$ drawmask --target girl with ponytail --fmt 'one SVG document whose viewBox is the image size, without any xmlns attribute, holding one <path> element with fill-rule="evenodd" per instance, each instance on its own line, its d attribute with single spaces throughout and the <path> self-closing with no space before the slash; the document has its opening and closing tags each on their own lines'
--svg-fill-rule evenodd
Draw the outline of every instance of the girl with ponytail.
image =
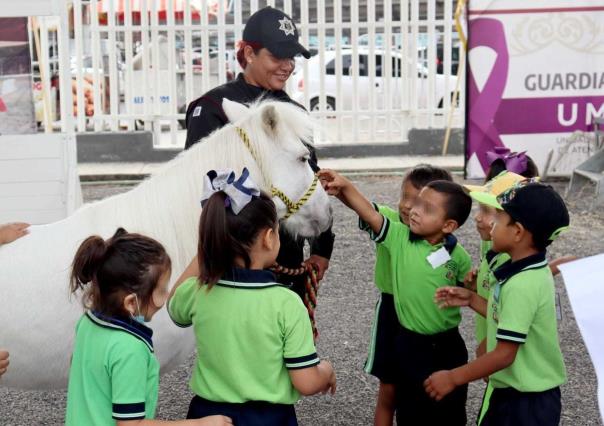
<svg viewBox="0 0 604 426">
<path fill-rule="evenodd" d="M 274 274 L 267 269 L 275 263 L 280 246 L 278 219 L 275 206 L 270 197 L 260 191 L 250 178 L 246 168 L 238 179 L 232 170 L 208 172 L 205 181 L 198 243 L 199 276 L 189 278 L 174 286 L 168 304 L 168 312 L 175 323 L 182 327 L 193 326 L 197 348 L 197 358 L 190 384 L 195 395 L 190 404 L 187 418 L 197 418 L 211 414 L 223 414 L 233 418 L 235 424 L 241 426 L 284 426 L 297 425 L 294 405 L 300 396 L 335 390 L 336 382 L 332 366 L 326 361 L 320 361 L 316 353 L 310 321 L 305 307 L 296 293 L 276 282 Z"/>
<path fill-rule="evenodd" d="M 168 287 L 171 270 L 171 261 L 163 246 L 159 242 L 139 234 L 129 233 L 121 228 L 107 241 L 98 236 L 91 236 L 82 243 L 75 256 L 72 267 L 70 290 L 72 294 L 84 291 L 82 299 L 86 312 L 78 322 L 69 378 L 66 425 L 178 425 L 221 426 L 233 423 L 227 417 L 215 416 L 199 420 L 167 422 L 153 420 L 158 398 L 159 364 L 153 350 L 152 330 L 145 325 L 163 306 L 169 294 Z"/>
</svg>

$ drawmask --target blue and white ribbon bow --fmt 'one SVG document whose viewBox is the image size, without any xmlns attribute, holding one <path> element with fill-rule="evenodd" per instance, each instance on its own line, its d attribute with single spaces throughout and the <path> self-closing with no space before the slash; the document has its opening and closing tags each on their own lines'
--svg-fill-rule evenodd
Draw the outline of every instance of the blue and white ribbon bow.
<svg viewBox="0 0 604 426">
<path fill-rule="evenodd" d="M 242 171 L 241 175 L 237 180 L 235 173 L 232 169 L 220 170 L 212 170 L 207 173 L 204 180 L 204 190 L 201 201 L 202 208 L 209 198 L 215 193 L 220 191 L 224 192 L 227 196 L 225 200 L 225 207 L 230 207 L 234 214 L 238 214 L 252 199 L 252 197 L 260 195 L 260 190 L 249 176 L 249 170 L 245 167 Z"/>
</svg>

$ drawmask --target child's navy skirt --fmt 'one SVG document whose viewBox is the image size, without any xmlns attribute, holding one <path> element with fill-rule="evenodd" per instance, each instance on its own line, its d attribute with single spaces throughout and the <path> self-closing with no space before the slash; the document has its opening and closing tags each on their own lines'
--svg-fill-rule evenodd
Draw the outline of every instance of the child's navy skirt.
<svg viewBox="0 0 604 426">
<path fill-rule="evenodd" d="M 223 415 L 231 418 L 235 426 L 298 426 L 294 406 L 289 404 L 276 404 L 260 401 L 251 401 L 243 403 L 234 403 L 216 402 L 210 401 L 196 395 L 191 401 L 187 415 L 187 419 L 195 419 L 213 415 Z"/>
</svg>

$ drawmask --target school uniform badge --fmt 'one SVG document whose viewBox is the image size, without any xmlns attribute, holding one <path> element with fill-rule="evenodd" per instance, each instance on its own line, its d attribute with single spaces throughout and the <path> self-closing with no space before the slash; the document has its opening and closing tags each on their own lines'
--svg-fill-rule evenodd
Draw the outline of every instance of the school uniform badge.
<svg viewBox="0 0 604 426">
<path fill-rule="evenodd" d="M 200 115 L 202 110 L 202 106 L 196 106 L 193 112 L 193 117 L 201 116 Z"/>
</svg>

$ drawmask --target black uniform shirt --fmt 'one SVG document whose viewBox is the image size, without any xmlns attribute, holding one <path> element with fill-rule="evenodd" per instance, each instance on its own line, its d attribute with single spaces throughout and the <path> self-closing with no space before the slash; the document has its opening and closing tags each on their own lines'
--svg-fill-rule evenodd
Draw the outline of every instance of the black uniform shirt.
<svg viewBox="0 0 604 426">
<path fill-rule="evenodd" d="M 261 97 L 268 99 L 293 103 L 303 108 L 303 107 L 291 99 L 285 91 L 271 91 L 246 83 L 243 74 L 239 74 L 236 79 L 215 88 L 190 103 L 187 109 L 186 116 L 187 137 L 185 146 L 185 150 L 229 122 L 222 108 L 222 102 L 224 98 L 244 104 L 248 104 L 255 101 Z M 297 240 L 280 228 L 281 248 L 277 260 L 280 265 L 287 267 L 298 267 L 304 259 L 303 249 L 305 240 Z M 335 236 L 330 228 L 312 241 L 311 248 L 311 253 L 330 259 L 332 253 Z M 315 150 L 309 146 L 311 156 L 309 163 L 315 172 L 319 170 Z M 294 280 L 279 279 L 280 282 L 288 281 L 293 282 Z"/>
</svg>

